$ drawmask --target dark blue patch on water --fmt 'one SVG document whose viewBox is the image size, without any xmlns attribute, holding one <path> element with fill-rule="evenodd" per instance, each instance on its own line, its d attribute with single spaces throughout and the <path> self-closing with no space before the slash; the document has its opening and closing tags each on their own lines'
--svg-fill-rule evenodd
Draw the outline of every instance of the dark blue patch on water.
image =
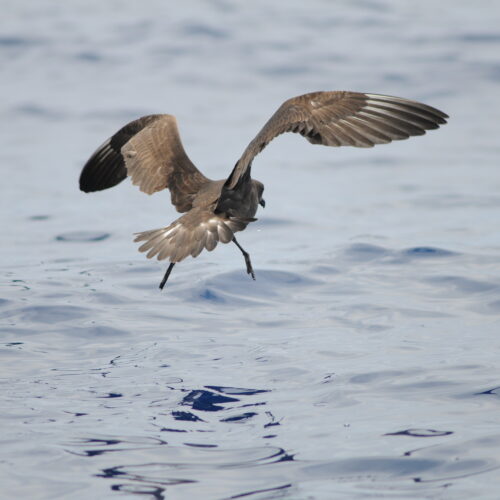
<svg viewBox="0 0 500 500">
<path fill-rule="evenodd" d="M 182 411 L 173 411 L 172 414 L 173 418 L 176 420 L 195 422 L 199 422 L 203 421 L 203 420 L 194 414 L 190 412 Z"/>
<path fill-rule="evenodd" d="M 220 411 L 226 409 L 222 404 L 227 403 L 238 402 L 238 399 L 220 395 L 212 392 L 201 390 L 194 390 L 184 397 L 181 404 L 192 407 L 195 410 L 205 411 L 209 412 L 216 411 Z"/>
<path fill-rule="evenodd" d="M 248 389 L 231 387 L 213 386 L 204 386 L 208 389 L 214 390 L 221 393 L 225 394 L 238 395 L 252 395 L 262 393 L 269 392 L 269 390 L 259 389 Z"/>
<path fill-rule="evenodd" d="M 454 433 L 451 431 L 440 431 L 432 429 L 408 429 L 404 430 L 390 433 L 383 434 L 389 436 L 400 436 L 421 437 L 425 438 L 430 437 L 440 437 L 450 435 Z"/>
<path fill-rule="evenodd" d="M 423 247 L 415 247 L 406 249 L 402 251 L 402 254 L 410 257 L 414 257 L 418 258 L 423 257 L 447 257 L 459 255 L 457 253 L 447 250 L 439 248 L 422 246 Z"/>
</svg>

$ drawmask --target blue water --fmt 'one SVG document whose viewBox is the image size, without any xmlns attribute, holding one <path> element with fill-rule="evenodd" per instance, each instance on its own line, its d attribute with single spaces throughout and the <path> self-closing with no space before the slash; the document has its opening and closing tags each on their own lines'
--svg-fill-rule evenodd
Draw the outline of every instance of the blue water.
<svg viewBox="0 0 500 500">
<path fill-rule="evenodd" d="M 4 1 L 0 23 L 1 113 L 1 212 L 0 370 L 1 374 L 0 497 L 33 499 L 88 498 L 213 499 L 499 499 L 500 483 L 500 173 L 499 164 L 500 7 L 497 2 L 364 0 L 235 3 L 223 1 L 166 2 Z M 368 150 L 315 147 L 291 133 L 274 141 L 254 162 L 253 176 L 265 183 L 266 208 L 238 239 L 252 257 L 257 280 L 247 277 L 241 254 L 234 245 L 225 245 L 176 266 L 163 293 L 157 289 L 167 265 L 143 258 L 131 233 L 168 225 L 177 215 L 166 192 L 147 197 L 128 182 L 108 191 L 86 195 L 78 191 L 78 173 L 93 150 L 127 121 L 152 112 L 176 114 L 187 153 L 206 175 L 222 179 L 261 126 L 284 100 L 307 91 L 346 89 L 404 96 L 434 105 L 451 115 L 449 124 L 424 136 Z"/>
</svg>

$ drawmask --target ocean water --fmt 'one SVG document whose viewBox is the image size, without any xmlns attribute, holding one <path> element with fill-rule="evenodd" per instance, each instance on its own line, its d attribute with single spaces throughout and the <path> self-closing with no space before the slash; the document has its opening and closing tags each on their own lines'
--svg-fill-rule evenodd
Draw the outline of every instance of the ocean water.
<svg viewBox="0 0 500 500">
<path fill-rule="evenodd" d="M 0 22 L 1 114 L 0 374 L 1 378 L 0 497 L 35 499 L 299 499 L 499 499 L 500 486 L 500 61 L 500 7 L 498 2 L 363 0 L 265 2 L 236 3 L 222 0 L 175 2 L 4 0 Z M 234 245 L 225 245 L 176 266 L 164 291 L 157 289 L 166 267 L 139 254 L 131 233 L 168 225 L 177 215 L 166 192 L 147 197 L 127 181 L 110 190 L 86 195 L 78 190 L 79 171 L 93 150 L 126 122 L 144 114 L 163 112 L 176 114 L 186 151 L 209 178 L 224 178 L 253 136 L 285 98 L 311 91 L 345 89 L 397 95 L 423 101 L 450 114 L 449 124 L 424 136 L 367 150 L 315 147 L 292 133 L 276 139 L 254 162 L 253 175 L 265 184 L 266 208 L 238 239 L 252 257 L 257 280 L 247 277 L 242 256 Z"/>
</svg>

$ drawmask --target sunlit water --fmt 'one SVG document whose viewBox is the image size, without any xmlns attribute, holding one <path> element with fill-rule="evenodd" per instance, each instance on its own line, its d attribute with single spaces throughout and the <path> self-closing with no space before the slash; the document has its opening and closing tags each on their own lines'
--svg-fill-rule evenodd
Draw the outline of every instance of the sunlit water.
<svg viewBox="0 0 500 500">
<path fill-rule="evenodd" d="M 158 499 L 357 499 L 374 498 L 499 499 L 500 486 L 500 183 L 499 162 L 500 8 L 496 2 L 440 1 L 182 2 L 15 1 L 2 6 L 0 58 L 2 80 L 1 161 L 2 290 L 0 294 L 2 402 L 0 433 L 0 494 L 1 498 L 72 499 L 135 497 Z M 129 120 L 155 111 L 176 114 L 189 157 L 211 178 L 224 178 L 246 145 L 280 103 L 288 97 L 319 89 L 349 89 L 405 96 L 431 104 L 451 114 L 450 124 L 425 136 L 368 150 L 313 147 L 299 136 L 280 136 L 254 163 L 253 175 L 266 184 L 266 207 L 238 240 L 252 255 L 257 281 L 246 276 L 243 259 L 235 245 L 226 245 L 176 266 L 163 293 L 157 290 L 166 264 L 146 260 L 132 241 L 132 232 L 166 226 L 177 216 L 166 192 L 147 197 L 127 182 L 109 191 L 88 195 L 78 192 L 77 179 L 82 165 L 98 144 Z"/>
</svg>

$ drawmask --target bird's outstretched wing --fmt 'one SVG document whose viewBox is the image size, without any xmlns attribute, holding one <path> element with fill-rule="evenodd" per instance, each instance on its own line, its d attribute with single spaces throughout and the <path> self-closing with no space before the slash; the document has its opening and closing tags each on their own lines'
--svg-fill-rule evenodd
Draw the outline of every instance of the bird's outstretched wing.
<svg viewBox="0 0 500 500">
<path fill-rule="evenodd" d="M 168 188 L 171 193 L 172 202 L 180 213 L 192 209 L 192 200 L 202 185 L 209 180 L 194 166 L 185 152 L 180 138 L 175 117 L 167 114 L 158 114 L 145 116 L 127 124 L 97 149 L 84 166 L 80 178 L 80 189 L 86 192 L 97 191 L 113 187 L 130 175 L 133 184 L 138 185 L 141 191 L 150 194 Z"/>
<path fill-rule="evenodd" d="M 423 135 L 426 130 L 437 128 L 446 122 L 447 115 L 439 110 L 421 103 L 397 97 L 344 91 L 313 92 L 292 98 L 284 102 L 250 143 L 239 160 L 225 184 L 225 189 L 234 189 L 240 179 L 244 177 L 255 156 L 261 152 L 270 141 L 282 133 L 289 132 L 301 133 L 310 143 L 330 146 L 340 146 L 371 147 L 375 145 L 403 139 L 416 135 Z"/>
<path fill-rule="evenodd" d="M 174 263 L 181 261 L 190 255 L 195 258 L 204 249 L 211 251 L 217 246 L 218 242 L 227 243 L 232 240 L 235 232 L 243 230 L 248 224 L 257 219 L 230 217 L 215 214 L 212 210 L 205 208 L 194 208 L 167 227 L 159 229 L 141 232 L 136 235 L 135 242 L 145 241 L 138 249 L 142 252 L 147 252 L 147 258 L 157 257 L 158 260 L 168 259 Z"/>
</svg>

